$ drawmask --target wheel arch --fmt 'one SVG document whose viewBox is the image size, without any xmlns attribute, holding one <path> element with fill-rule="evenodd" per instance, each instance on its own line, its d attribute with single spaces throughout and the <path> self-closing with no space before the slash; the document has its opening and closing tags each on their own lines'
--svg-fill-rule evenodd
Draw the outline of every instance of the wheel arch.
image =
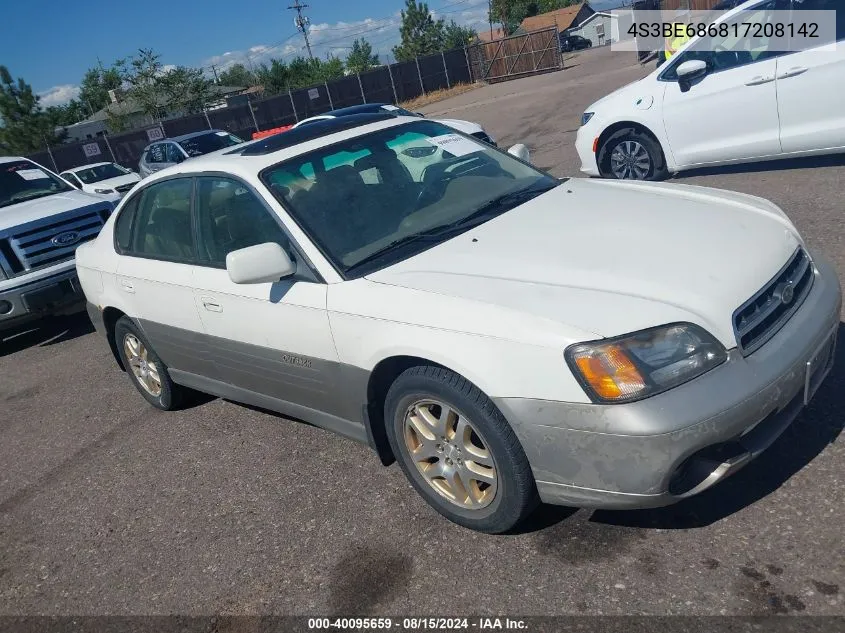
<svg viewBox="0 0 845 633">
<path fill-rule="evenodd" d="M 628 120 L 614 122 L 607 126 L 599 135 L 596 147 L 596 162 L 600 172 L 602 163 L 606 158 L 605 145 L 610 136 L 619 131 L 628 128 L 634 129 L 651 137 L 658 145 L 662 151 L 664 160 L 667 168 L 670 172 L 674 172 L 676 168 L 673 158 L 667 144 L 658 134 L 654 132 L 650 125 L 638 121 Z"/>
<path fill-rule="evenodd" d="M 447 362 L 440 362 L 432 358 L 411 353 L 404 354 L 398 353 L 379 360 L 370 373 L 367 386 L 365 410 L 365 423 L 367 427 L 368 440 L 378 454 L 380 459 L 385 466 L 390 465 L 395 459 L 386 435 L 386 422 L 384 416 L 384 404 L 389 389 L 398 376 L 411 367 L 422 366 L 431 366 L 445 369 L 458 375 L 467 380 L 484 392 L 484 387 L 459 367 L 452 366 Z"/>
<path fill-rule="evenodd" d="M 108 343 L 116 362 L 122 371 L 126 371 L 118 350 L 115 335 L 115 328 L 117 321 L 122 317 L 127 315 L 116 307 L 106 307 L 102 312 L 104 326 Z"/>
</svg>

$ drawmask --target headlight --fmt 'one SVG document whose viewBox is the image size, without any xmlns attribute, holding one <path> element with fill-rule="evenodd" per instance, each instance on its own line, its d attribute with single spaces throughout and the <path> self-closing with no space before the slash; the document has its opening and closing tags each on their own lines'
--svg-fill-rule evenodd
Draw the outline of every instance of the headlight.
<svg viewBox="0 0 845 633">
<path fill-rule="evenodd" d="M 95 193 L 100 194 L 111 194 L 115 193 L 115 190 L 111 189 L 103 189 L 95 188 Z"/>
<path fill-rule="evenodd" d="M 693 324 L 679 323 L 649 329 L 620 337 L 569 346 L 564 353 L 567 363 L 591 399 L 596 402 L 628 402 L 645 398 L 670 389 L 695 378 L 724 362 L 728 358 L 724 346 L 705 330 Z"/>
<path fill-rule="evenodd" d="M 584 112 L 582 115 L 581 122 L 581 126 L 583 126 L 587 124 L 591 119 L 594 115 L 594 113 L 592 112 Z"/>
</svg>

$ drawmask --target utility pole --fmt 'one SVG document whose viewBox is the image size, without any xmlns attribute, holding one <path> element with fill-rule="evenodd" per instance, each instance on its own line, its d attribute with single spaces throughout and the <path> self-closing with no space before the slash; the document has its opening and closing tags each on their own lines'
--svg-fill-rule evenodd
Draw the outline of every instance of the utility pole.
<svg viewBox="0 0 845 633">
<path fill-rule="evenodd" d="M 288 7 L 289 10 L 294 10 L 298 13 L 294 20 L 294 23 L 296 27 L 303 35 L 309 58 L 313 61 L 313 55 L 308 37 L 307 28 L 311 21 L 307 17 L 302 15 L 302 10 L 310 6 L 306 4 L 301 4 L 299 0 L 294 0 L 294 5 Z"/>
<path fill-rule="evenodd" d="M 213 64 L 211 64 L 211 66 L 215 79 L 215 84 L 219 84 L 219 80 L 216 68 L 217 67 Z"/>
</svg>

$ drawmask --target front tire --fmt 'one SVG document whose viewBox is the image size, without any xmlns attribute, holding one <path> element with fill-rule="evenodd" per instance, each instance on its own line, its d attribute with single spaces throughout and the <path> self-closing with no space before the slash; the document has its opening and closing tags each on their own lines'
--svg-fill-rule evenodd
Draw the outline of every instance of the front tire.
<svg viewBox="0 0 845 633">
<path fill-rule="evenodd" d="M 124 368 L 132 383 L 145 399 L 153 406 L 162 410 L 174 410 L 180 408 L 188 391 L 171 380 L 167 367 L 154 351 L 144 335 L 130 318 L 123 316 L 116 321 L 114 333 L 116 346 Z"/>
<path fill-rule="evenodd" d="M 485 533 L 504 533 L 522 521 L 538 503 L 536 487 L 528 460 L 513 430 L 489 398 L 474 385 L 462 377 L 444 368 L 432 366 L 418 366 L 406 370 L 394 381 L 387 394 L 384 411 L 388 438 L 395 456 L 412 485 L 428 504 L 448 519 L 462 526 Z"/>
<path fill-rule="evenodd" d="M 635 128 L 626 128 L 615 132 L 605 141 L 599 151 L 597 160 L 602 177 L 624 180 L 636 180 L 655 181 L 662 180 L 668 177 L 668 171 L 664 155 L 658 142 L 651 136 Z"/>
</svg>

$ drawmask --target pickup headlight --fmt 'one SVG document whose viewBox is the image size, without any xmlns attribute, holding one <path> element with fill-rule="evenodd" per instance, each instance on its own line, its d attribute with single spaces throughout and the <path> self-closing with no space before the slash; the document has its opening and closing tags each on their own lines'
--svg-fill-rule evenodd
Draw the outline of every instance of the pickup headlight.
<svg viewBox="0 0 845 633">
<path fill-rule="evenodd" d="M 95 188 L 95 193 L 100 194 L 111 194 L 115 193 L 115 189 L 105 189 Z"/>
<path fill-rule="evenodd" d="M 724 362 L 728 358 L 724 346 L 705 330 L 693 324 L 679 323 L 649 329 L 615 338 L 571 345 L 565 350 L 565 357 L 572 371 L 593 401 L 605 403 L 639 400 L 670 389 L 695 378 Z"/>
<path fill-rule="evenodd" d="M 583 126 L 587 124 L 591 119 L 594 115 L 594 112 L 584 112 L 582 115 L 581 122 L 581 126 Z"/>
</svg>

